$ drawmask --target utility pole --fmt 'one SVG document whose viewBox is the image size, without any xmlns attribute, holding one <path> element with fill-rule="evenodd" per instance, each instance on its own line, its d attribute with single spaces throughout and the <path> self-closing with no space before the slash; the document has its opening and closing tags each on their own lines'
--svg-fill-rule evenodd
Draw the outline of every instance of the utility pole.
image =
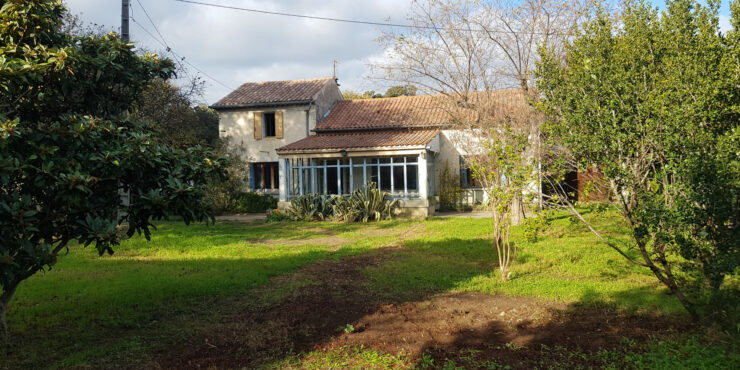
<svg viewBox="0 0 740 370">
<path fill-rule="evenodd" d="M 130 11 L 129 13 L 130 1 L 128 0 L 122 0 L 121 24 L 121 39 L 125 42 L 129 42 L 130 38 L 129 27 L 129 17 Z"/>
</svg>

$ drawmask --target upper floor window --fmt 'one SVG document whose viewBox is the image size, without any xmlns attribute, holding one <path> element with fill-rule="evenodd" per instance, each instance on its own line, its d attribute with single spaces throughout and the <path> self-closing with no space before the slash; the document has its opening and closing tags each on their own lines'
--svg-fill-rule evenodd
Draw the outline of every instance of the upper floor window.
<svg viewBox="0 0 740 370">
<path fill-rule="evenodd" d="M 262 114 L 262 123 L 263 137 L 276 137 L 276 129 L 275 112 L 266 112 Z"/>
<path fill-rule="evenodd" d="M 283 111 L 276 111 L 272 112 L 254 112 L 254 139 L 258 140 L 271 137 L 279 139 L 283 138 Z"/>
</svg>

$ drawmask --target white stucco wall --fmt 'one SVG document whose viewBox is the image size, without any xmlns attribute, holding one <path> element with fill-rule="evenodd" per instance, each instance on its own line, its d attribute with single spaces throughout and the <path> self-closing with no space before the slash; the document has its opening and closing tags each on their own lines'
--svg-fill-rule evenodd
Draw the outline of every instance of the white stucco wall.
<svg viewBox="0 0 740 370">
<path fill-rule="evenodd" d="M 315 110 L 308 105 L 296 106 L 256 109 L 225 110 L 219 112 L 219 125 L 220 137 L 229 139 L 232 150 L 239 151 L 249 162 L 275 162 L 279 160 L 275 149 L 306 137 L 306 117 L 308 109 Z M 278 139 L 274 137 L 264 137 L 258 140 L 254 140 L 254 113 L 270 112 L 283 111 L 283 139 Z M 309 128 L 315 124 L 315 114 L 308 112 Z"/>
</svg>

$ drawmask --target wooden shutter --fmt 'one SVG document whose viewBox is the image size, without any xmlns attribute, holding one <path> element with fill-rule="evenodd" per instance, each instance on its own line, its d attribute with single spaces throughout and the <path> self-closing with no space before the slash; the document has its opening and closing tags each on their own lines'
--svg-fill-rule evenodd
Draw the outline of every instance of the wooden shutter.
<svg viewBox="0 0 740 370">
<path fill-rule="evenodd" d="M 253 113 L 254 121 L 254 139 L 256 140 L 260 140 L 262 136 L 262 113 L 260 112 L 255 112 Z"/>
<path fill-rule="evenodd" d="M 283 111 L 276 111 L 275 114 L 275 134 L 277 139 L 282 139 L 283 137 Z"/>
</svg>

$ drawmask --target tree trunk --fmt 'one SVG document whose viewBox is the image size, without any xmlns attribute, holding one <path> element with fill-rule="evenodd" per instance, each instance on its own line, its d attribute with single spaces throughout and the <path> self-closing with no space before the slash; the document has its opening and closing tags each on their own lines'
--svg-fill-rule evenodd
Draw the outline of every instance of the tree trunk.
<svg viewBox="0 0 740 370">
<path fill-rule="evenodd" d="M 7 343 L 9 339 L 9 332 L 6 319 L 6 314 L 8 307 L 9 302 L 15 292 L 18 283 L 11 283 L 11 286 L 5 287 L 2 295 L 0 295 L 0 342 Z"/>
<path fill-rule="evenodd" d="M 522 203 L 522 196 L 517 196 L 512 200 L 511 209 L 511 226 L 515 226 L 520 224 L 524 218 L 524 211 Z"/>
</svg>

